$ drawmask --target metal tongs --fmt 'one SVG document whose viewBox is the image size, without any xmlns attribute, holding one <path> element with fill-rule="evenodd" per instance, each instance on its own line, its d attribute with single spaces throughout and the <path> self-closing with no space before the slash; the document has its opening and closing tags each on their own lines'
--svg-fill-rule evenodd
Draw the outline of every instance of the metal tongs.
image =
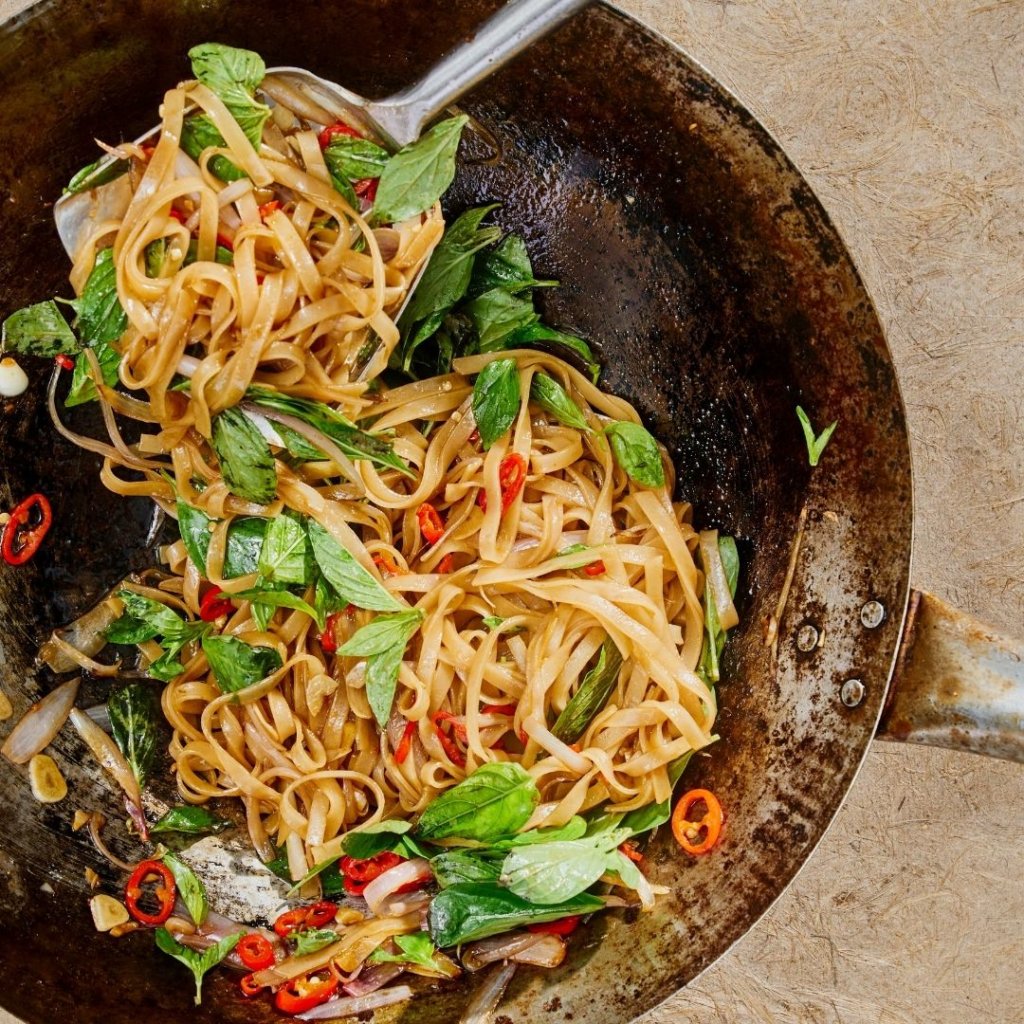
<svg viewBox="0 0 1024 1024">
<path fill-rule="evenodd" d="M 474 37 L 458 45 L 421 79 L 395 95 L 382 100 L 369 100 L 301 68 L 287 67 L 268 68 L 264 90 L 273 100 L 275 92 L 306 97 L 308 111 L 322 111 L 335 120 L 343 119 L 376 138 L 392 152 L 417 139 L 428 122 L 473 87 L 591 1 L 587 0 L 511 0 L 479 28 Z M 111 167 L 119 158 L 112 154 L 100 162 L 90 175 L 98 186 L 60 199 L 53 208 L 58 235 L 72 259 L 80 243 L 101 220 L 123 216 L 132 196 L 126 175 L 109 181 Z M 158 126 L 136 140 L 139 145 L 149 141 L 159 130 Z"/>
</svg>

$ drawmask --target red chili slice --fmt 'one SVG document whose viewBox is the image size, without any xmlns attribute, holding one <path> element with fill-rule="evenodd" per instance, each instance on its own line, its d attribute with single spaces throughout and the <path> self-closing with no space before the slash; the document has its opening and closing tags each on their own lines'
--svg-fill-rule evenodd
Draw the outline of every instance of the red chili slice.
<svg viewBox="0 0 1024 1024">
<path fill-rule="evenodd" d="M 55 362 L 64 370 L 72 370 L 74 367 L 74 360 L 69 355 L 61 353 L 55 357 Z"/>
<path fill-rule="evenodd" d="M 146 860 L 137 865 L 130 877 L 125 889 L 125 900 L 128 910 L 135 919 L 144 925 L 157 926 L 167 921 L 173 911 L 177 895 L 176 883 L 173 874 L 163 862 L 156 860 Z M 148 890 L 143 888 L 151 882 L 157 883 L 150 893 L 156 898 L 158 909 L 154 912 L 147 911 L 139 904 Z"/>
<path fill-rule="evenodd" d="M 303 929 L 305 924 L 306 912 L 305 908 L 295 908 L 281 914 L 275 921 L 273 926 L 276 933 L 283 938 L 288 936 L 294 931 Z"/>
<path fill-rule="evenodd" d="M 517 705 L 513 703 L 508 703 L 501 705 L 484 705 L 481 709 L 485 714 L 498 715 L 513 717 L 517 709 Z"/>
<path fill-rule="evenodd" d="M 216 244 L 232 252 L 234 251 L 234 242 L 232 238 L 220 232 L 216 233 Z"/>
<path fill-rule="evenodd" d="M 395 751 L 394 756 L 396 763 L 400 764 L 404 763 L 410 752 L 413 737 L 417 727 L 415 722 L 407 722 L 401 739 Z"/>
<path fill-rule="evenodd" d="M 335 135 L 339 135 L 357 138 L 362 138 L 361 133 L 344 122 L 339 120 L 333 124 L 324 128 L 318 135 L 318 140 L 321 150 L 326 149 Z"/>
<path fill-rule="evenodd" d="M 403 571 L 398 565 L 388 551 L 381 551 L 373 554 L 372 558 L 374 563 L 384 577 L 403 575 Z"/>
<path fill-rule="evenodd" d="M 236 953 L 246 967 L 251 971 L 263 970 L 273 966 L 275 959 L 273 947 L 267 938 L 257 932 L 252 932 L 243 936 L 235 948 Z"/>
<path fill-rule="evenodd" d="M 334 920 L 338 911 L 337 904 L 326 900 L 315 903 L 306 910 L 305 928 L 310 930 L 314 930 L 323 928 Z"/>
<path fill-rule="evenodd" d="M 283 938 L 298 930 L 317 929 L 322 927 L 334 920 L 338 909 L 337 905 L 329 901 L 321 901 L 306 907 L 300 907 L 285 912 L 278 917 L 274 923 L 274 931 Z"/>
<path fill-rule="evenodd" d="M 353 188 L 356 195 L 361 198 L 372 204 L 375 200 L 379 184 L 379 178 L 369 178 L 365 179 L 361 179 L 353 183 Z"/>
<path fill-rule="evenodd" d="M 291 979 L 277 991 L 275 998 L 275 1006 L 284 1013 L 294 1015 L 302 1013 L 326 1001 L 339 986 L 339 977 L 332 971 L 321 968 L 317 971 Z"/>
<path fill-rule="evenodd" d="M 261 220 L 265 220 L 272 213 L 281 208 L 281 202 L 275 199 L 263 204 L 258 207 L 258 212 Z"/>
<path fill-rule="evenodd" d="M 448 574 L 452 572 L 454 568 L 454 560 L 453 553 L 450 552 L 445 555 L 442 558 L 437 564 L 436 571 L 441 574 Z"/>
<path fill-rule="evenodd" d="M 350 895 L 361 896 L 366 886 L 385 871 L 400 864 L 404 859 L 391 852 L 387 851 L 370 858 L 362 859 L 347 857 L 342 857 L 339 867 L 342 874 L 344 887 Z M 405 892 L 417 887 L 422 883 L 414 882 L 402 887 L 395 892 Z"/>
<path fill-rule="evenodd" d="M 325 629 L 320 635 L 319 640 L 321 647 L 325 653 L 332 654 L 336 652 L 338 644 L 337 643 L 336 626 L 341 613 L 335 612 L 328 616 L 325 623 Z"/>
<path fill-rule="evenodd" d="M 529 932 L 550 934 L 558 936 L 566 936 L 574 932 L 580 922 L 580 915 L 565 917 L 554 921 L 534 924 L 527 925 Z"/>
<path fill-rule="evenodd" d="M 417 511 L 417 517 L 422 535 L 428 544 L 434 545 L 443 536 L 445 527 L 443 521 L 434 506 L 429 503 L 423 503 Z"/>
<path fill-rule="evenodd" d="M 595 577 L 604 574 L 606 570 L 605 564 L 600 560 L 590 563 L 584 567 L 584 571 L 588 576 Z"/>
<path fill-rule="evenodd" d="M 203 596 L 200 602 L 200 617 L 203 621 L 212 622 L 222 616 L 231 614 L 234 610 L 232 602 L 226 598 L 220 598 L 223 593 L 220 587 L 212 586 Z"/>
<path fill-rule="evenodd" d="M 242 978 L 240 982 L 240 988 L 243 995 L 247 998 L 258 996 L 264 987 L 255 981 L 254 974 L 250 973 Z"/>
<path fill-rule="evenodd" d="M 439 710 L 432 717 L 436 734 L 446 755 L 452 763 L 459 767 L 466 767 L 466 758 L 453 739 L 444 730 L 445 723 L 450 723 L 454 734 L 465 742 L 466 736 L 466 726 L 450 712 Z"/>
<path fill-rule="evenodd" d="M 511 453 L 503 458 L 499 467 L 499 482 L 501 489 L 501 506 L 503 512 L 508 510 L 522 489 L 525 482 L 527 464 L 523 456 L 517 453 Z M 485 512 L 487 507 L 486 489 L 482 488 L 477 493 L 477 504 Z"/>
<path fill-rule="evenodd" d="M 22 501 L 11 511 L 0 542 L 3 558 L 9 564 L 15 566 L 22 565 L 34 556 L 40 546 L 52 523 L 52 510 L 48 500 L 42 493 L 35 493 Z"/>
</svg>

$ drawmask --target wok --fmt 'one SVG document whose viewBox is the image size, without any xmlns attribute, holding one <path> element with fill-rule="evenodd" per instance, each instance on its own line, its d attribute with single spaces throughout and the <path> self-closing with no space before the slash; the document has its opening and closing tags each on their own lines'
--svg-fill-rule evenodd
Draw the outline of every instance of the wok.
<svg viewBox="0 0 1024 1024">
<path fill-rule="evenodd" d="M 598 6 L 577 17 L 462 101 L 499 144 L 497 161 L 478 137 L 446 202 L 449 214 L 480 201 L 503 200 L 499 223 L 525 236 L 539 271 L 563 285 L 538 297 L 547 320 L 590 337 L 603 358 L 605 387 L 631 399 L 674 456 L 681 493 L 695 502 L 697 520 L 738 535 L 744 558 L 740 627 L 727 647 L 717 744 L 690 768 L 687 781 L 719 792 L 730 816 L 717 854 L 696 861 L 682 856 L 668 835 L 656 836 L 648 860 L 654 880 L 673 888 L 653 913 L 630 920 L 612 913 L 592 923 L 560 970 L 518 974 L 501 1009 L 505 1021 L 623 1022 L 644 1011 L 698 974 L 758 919 L 809 857 L 852 782 L 884 708 L 890 734 L 1021 758 L 1019 651 L 909 586 L 912 503 L 908 441 L 897 381 L 874 310 L 844 246 L 814 196 L 768 134 L 706 73 L 654 34 L 610 7 Z M 51 0 L 0 26 L 0 192 L 7 221 L 0 245 L 3 313 L 66 288 L 67 263 L 47 206 L 74 169 L 93 157 L 92 138 L 132 138 L 149 125 L 162 90 L 188 73 L 184 51 L 207 38 L 255 48 L 272 64 L 303 65 L 369 96 L 388 94 L 414 79 L 499 5 L 490 0 L 350 0 L 341 10 L 311 2 L 85 4 L 83 0 Z M 243 1003 L 228 974 L 208 978 L 203 1006 L 193 1011 L 187 977 L 142 934 L 111 941 L 92 930 L 83 869 L 95 866 L 109 892 L 118 880 L 69 824 L 75 807 L 100 807 L 114 820 L 124 814 L 87 771 L 85 751 L 67 729 L 52 746 L 72 791 L 61 805 L 36 804 L 21 771 L 0 763 L 0 1001 L 28 1022 L 252 1022 L 278 1018 L 262 1004 Z M 33 666 L 37 645 L 50 629 L 79 613 L 129 570 L 153 563 L 148 507 L 108 495 L 98 483 L 98 461 L 54 436 L 41 401 L 42 367 L 27 394 L 4 405 L 0 504 L 43 489 L 53 502 L 56 526 L 40 554 L 25 568 L 0 572 L 0 683 L 20 713 L 54 682 Z M 454 986 L 378 1016 L 414 1024 L 457 1019 L 468 989 Z M 793 410 L 799 402 L 819 427 L 838 417 L 839 427 L 818 468 L 811 470 Z M 116 828 L 110 843 L 126 857 L 139 849 Z M 103 687 L 92 683 L 79 703 L 102 699 Z M 765 643 L 768 624 L 777 611 L 777 642 Z"/>
</svg>

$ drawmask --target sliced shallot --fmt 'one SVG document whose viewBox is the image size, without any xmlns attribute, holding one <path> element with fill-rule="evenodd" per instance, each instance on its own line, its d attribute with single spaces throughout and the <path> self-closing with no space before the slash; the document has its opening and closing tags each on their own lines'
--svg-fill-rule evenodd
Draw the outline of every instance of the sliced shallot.
<svg viewBox="0 0 1024 1024">
<path fill-rule="evenodd" d="M 84 655 L 90 657 L 98 653 L 107 643 L 105 631 L 122 613 L 122 604 L 111 596 L 100 602 L 65 628 L 55 631 L 51 640 L 43 644 L 39 652 L 40 658 L 56 673 L 68 672 L 78 667 L 76 662 L 58 648 L 53 639 L 60 639 Z"/>
<path fill-rule="evenodd" d="M 387 963 L 375 965 L 362 969 L 356 978 L 342 984 L 343 990 L 350 996 L 355 997 L 364 996 L 376 991 L 386 985 L 404 971 L 402 964 Z"/>
<path fill-rule="evenodd" d="M 516 970 L 516 964 L 506 963 L 492 969 L 474 993 L 460 1020 L 460 1024 L 488 1024 Z"/>
<path fill-rule="evenodd" d="M 385 901 L 400 888 L 413 883 L 430 881 L 433 877 L 429 862 L 422 858 L 415 858 L 403 862 L 385 871 L 366 885 L 362 895 L 374 916 L 387 916 L 380 914 Z"/>
<path fill-rule="evenodd" d="M 31 707 L 16 725 L 0 749 L 4 757 L 16 764 L 25 764 L 36 754 L 42 751 L 54 738 L 66 721 L 73 706 L 80 683 L 80 678 L 74 678 L 56 688 Z"/>
<path fill-rule="evenodd" d="M 523 931 L 495 936 L 475 942 L 463 948 L 460 959 L 467 970 L 476 972 L 491 963 L 509 959 L 536 944 L 543 938 L 543 934 Z"/>
<path fill-rule="evenodd" d="M 400 985 L 389 988 L 383 988 L 363 996 L 353 997 L 344 997 L 328 1001 L 308 1011 L 295 1015 L 297 1019 L 306 1021 L 342 1019 L 411 999 L 414 991 L 407 985 Z"/>
</svg>

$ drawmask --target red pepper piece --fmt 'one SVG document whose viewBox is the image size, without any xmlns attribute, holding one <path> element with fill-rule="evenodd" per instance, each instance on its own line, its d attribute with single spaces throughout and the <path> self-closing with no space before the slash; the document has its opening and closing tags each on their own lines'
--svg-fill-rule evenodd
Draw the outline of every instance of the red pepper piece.
<svg viewBox="0 0 1024 1024">
<path fill-rule="evenodd" d="M 501 715 L 511 717 L 515 715 L 517 709 L 517 705 L 513 703 L 508 703 L 501 705 L 484 705 L 481 710 L 486 714 L 497 715 Z"/>
<path fill-rule="evenodd" d="M 443 535 L 445 527 L 444 523 L 434 506 L 429 503 L 423 503 L 417 511 L 417 517 L 422 535 L 428 544 L 434 545 Z"/>
<path fill-rule="evenodd" d="M 334 919 L 338 909 L 337 905 L 329 901 L 321 901 L 308 907 L 300 907 L 285 912 L 278 917 L 274 923 L 274 931 L 283 938 L 288 937 L 293 931 L 322 928 Z"/>
<path fill-rule="evenodd" d="M 374 563 L 384 577 L 403 575 L 403 571 L 398 565 L 388 551 L 381 551 L 373 554 L 372 558 Z"/>
<path fill-rule="evenodd" d="M 363 137 L 360 132 L 355 129 L 344 122 L 339 120 L 333 124 L 324 128 L 318 135 L 318 140 L 321 150 L 326 149 L 334 137 L 338 135 L 359 138 Z"/>
<path fill-rule="evenodd" d="M 356 195 L 361 198 L 372 204 L 375 200 L 380 178 L 368 178 L 358 180 L 353 183 L 353 188 Z"/>
<path fill-rule="evenodd" d="M 337 904 L 323 899 L 306 909 L 305 928 L 309 930 L 314 930 L 322 928 L 334 921 L 338 911 Z"/>
<path fill-rule="evenodd" d="M 474 428 L 467 439 L 470 444 L 475 446 L 479 444 L 480 440 L 480 433 L 478 428 Z"/>
<path fill-rule="evenodd" d="M 55 360 L 56 364 L 64 370 L 72 370 L 74 367 L 74 360 L 68 355 L 63 353 L 56 355 Z"/>
<path fill-rule="evenodd" d="M 407 722 L 401 739 L 395 751 L 394 756 L 396 763 L 401 764 L 405 761 L 409 754 L 411 749 L 412 739 L 416 731 L 416 723 L 412 722 Z"/>
<path fill-rule="evenodd" d="M 170 209 L 168 214 L 170 218 L 180 223 L 184 224 L 187 219 L 183 212 L 172 206 Z"/>
<path fill-rule="evenodd" d="M 322 968 L 318 971 L 291 979 L 276 992 L 275 1005 L 283 1013 L 293 1015 L 300 1014 L 327 1001 L 338 988 L 340 978 L 332 971 Z"/>
<path fill-rule="evenodd" d="M 223 593 L 220 587 L 212 586 L 203 596 L 200 602 L 200 617 L 203 621 L 212 622 L 224 615 L 230 614 L 235 610 L 232 602 L 226 598 L 220 598 Z"/>
<path fill-rule="evenodd" d="M 640 863 L 644 861 L 644 856 L 637 847 L 635 843 L 631 841 L 626 841 L 619 846 L 619 851 L 623 853 L 627 858 L 635 863 Z"/>
<path fill-rule="evenodd" d="M 362 859 L 343 857 L 339 865 L 346 891 L 351 895 L 361 896 L 366 886 L 385 871 L 400 864 L 404 858 L 387 851 L 370 858 Z M 411 888 L 417 888 L 421 883 L 417 882 L 408 884 L 395 891 L 400 892 L 410 891 Z"/>
<path fill-rule="evenodd" d="M 177 895 L 176 883 L 172 871 L 160 860 L 146 860 L 137 865 L 130 877 L 125 889 L 125 900 L 128 910 L 135 919 L 144 925 L 157 926 L 167 921 L 173 911 Z M 143 887 L 153 880 L 157 884 L 151 892 L 158 902 L 158 909 L 152 913 L 140 906 L 140 902 L 146 891 Z"/>
<path fill-rule="evenodd" d="M 250 973 L 242 978 L 240 982 L 240 988 L 243 995 L 247 998 L 251 998 L 257 996 L 264 988 L 255 981 L 254 974 Z"/>
<path fill-rule="evenodd" d="M 269 215 L 281 207 L 281 202 L 275 199 L 263 204 L 258 207 L 258 212 L 261 219 L 265 221 Z"/>
<path fill-rule="evenodd" d="M 517 453 L 511 453 L 502 459 L 499 468 L 499 482 L 501 489 L 501 506 L 503 512 L 508 510 L 522 489 L 525 482 L 527 464 L 523 456 Z M 487 498 L 485 489 L 481 488 L 477 495 L 477 505 L 485 512 L 487 507 Z"/>
<path fill-rule="evenodd" d="M 267 938 L 257 932 L 252 932 L 243 936 L 235 948 L 236 953 L 246 967 L 251 971 L 259 971 L 273 966 L 275 959 L 273 947 Z"/>
<path fill-rule="evenodd" d="M 466 758 L 453 739 L 444 730 L 445 723 L 450 723 L 453 733 L 465 743 L 467 736 L 465 724 L 457 719 L 455 715 L 450 712 L 439 710 L 432 717 L 436 734 L 449 760 L 459 767 L 466 767 Z"/>
<path fill-rule="evenodd" d="M 276 933 L 283 938 L 288 936 L 294 931 L 304 929 L 306 914 L 306 909 L 300 907 L 282 913 L 275 921 L 273 926 Z"/>
<path fill-rule="evenodd" d="M 216 233 L 216 244 L 232 252 L 234 251 L 234 243 L 232 238 L 220 232 Z"/>
<path fill-rule="evenodd" d="M 448 574 L 452 572 L 454 568 L 454 562 L 453 553 L 450 552 L 445 555 L 442 558 L 437 564 L 436 571 L 441 574 Z"/>
<path fill-rule="evenodd" d="M 535 933 L 541 933 L 559 936 L 567 936 L 576 930 L 580 922 L 580 916 L 576 915 L 563 918 L 549 922 L 528 925 L 528 931 Z"/>
<path fill-rule="evenodd" d="M 336 626 L 341 613 L 335 612 L 328 616 L 325 623 L 325 628 L 319 638 L 320 645 L 324 652 L 328 654 L 334 654 L 337 649 L 337 643 Z"/>
<path fill-rule="evenodd" d="M 22 565 L 34 556 L 52 524 L 52 510 L 48 500 L 42 493 L 36 493 L 22 500 L 11 512 L 3 532 L 0 548 L 4 559 L 8 564 L 15 566 Z"/>
<path fill-rule="evenodd" d="M 595 577 L 603 574 L 607 571 L 602 559 L 588 564 L 584 567 L 584 571 L 588 576 Z"/>
</svg>

